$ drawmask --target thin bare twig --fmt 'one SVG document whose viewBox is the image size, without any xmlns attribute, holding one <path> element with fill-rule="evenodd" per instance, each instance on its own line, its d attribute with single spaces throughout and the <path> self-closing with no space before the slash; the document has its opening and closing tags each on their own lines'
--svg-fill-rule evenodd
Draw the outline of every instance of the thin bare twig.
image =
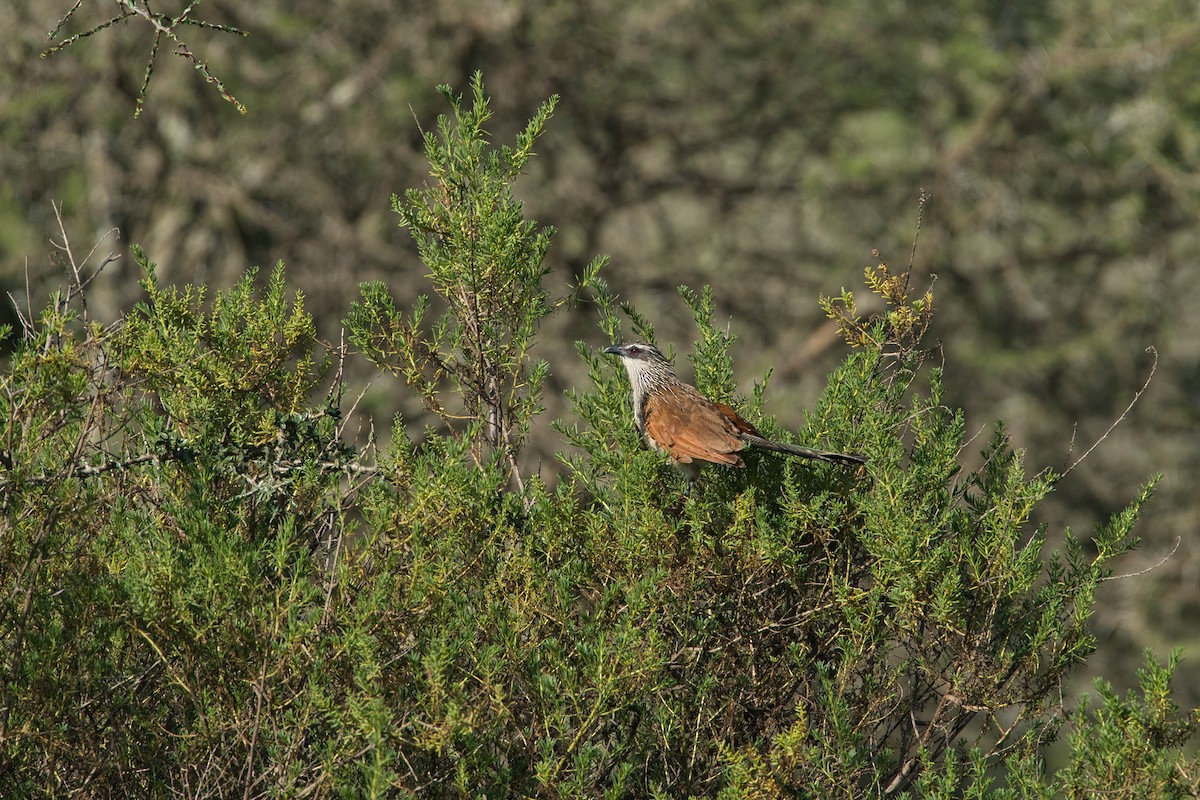
<svg viewBox="0 0 1200 800">
<path fill-rule="evenodd" d="M 48 33 L 48 38 L 53 38 L 74 13 L 79 9 L 82 4 L 82 0 L 76 0 L 72 6 L 57 23 L 52 31 Z"/>
<path fill-rule="evenodd" d="M 107 20 L 85 31 L 66 38 L 48 48 L 41 53 L 39 57 L 46 58 L 62 50 L 80 40 L 99 32 L 125 20 L 134 14 L 127 11 Z M 59 22 L 50 33 L 48 38 L 53 38 L 81 5 L 81 0 L 77 0 L 75 4 Z"/>
<path fill-rule="evenodd" d="M 29 261 L 26 257 L 24 274 L 25 278 L 26 300 L 26 313 L 23 313 L 20 304 L 10 291 L 6 293 L 12 302 L 15 311 L 21 324 L 23 337 L 29 340 L 37 332 L 32 322 L 33 317 L 32 308 L 31 292 L 29 276 Z"/>
<path fill-rule="evenodd" d="M 65 254 L 75 283 L 69 286 L 65 302 L 68 306 L 76 293 L 80 297 L 81 315 L 84 322 L 88 321 L 88 312 L 85 289 L 94 280 L 107 265 L 120 258 L 119 254 L 112 252 L 106 257 L 92 274 L 85 279 L 82 275 L 82 268 L 92 257 L 103 241 L 110 235 L 120 236 L 119 229 L 112 228 L 99 238 L 82 260 L 77 260 L 71 246 L 62 215 L 62 204 L 51 201 L 51 205 L 55 215 L 61 237 L 61 242 L 51 240 L 51 244 Z"/>
<path fill-rule="evenodd" d="M 44 58 L 51 56 L 83 39 L 134 17 L 142 18 L 154 29 L 155 33 L 141 86 L 135 101 L 134 118 L 140 116 L 144 103 L 160 46 L 165 37 L 176 44 L 175 54 L 187 59 L 207 82 L 213 85 L 224 99 L 234 105 L 241 114 L 247 113 L 246 107 L 229 92 L 224 85 L 210 70 L 207 63 L 194 55 L 176 32 L 177 26 L 186 25 L 245 36 L 249 33 L 230 25 L 226 25 L 190 18 L 190 14 L 200 1 L 189 2 L 179 14 L 173 17 L 152 10 L 148 2 L 139 3 L 135 0 L 116 0 L 119 11 L 108 19 L 82 32 L 68 37 L 52 45 L 40 54 Z M 54 39 L 82 5 L 82 0 L 77 0 L 64 15 L 49 34 L 48 38 Z"/>
<path fill-rule="evenodd" d="M 1153 358 L 1149 373 L 1141 387 L 1135 394 L 1125 409 L 1100 437 L 1075 461 L 1061 474 L 1060 479 L 1071 472 L 1091 454 L 1112 432 L 1126 417 L 1151 383 L 1158 364 L 1158 354 L 1155 347 L 1151 346 L 1144 351 L 1152 354 Z"/>
<path fill-rule="evenodd" d="M 924 210 L 931 197 L 923 186 L 919 189 L 918 208 L 918 212 L 910 254 L 910 258 L 907 268 L 907 273 L 910 275 L 914 265 L 920 233 L 922 229 L 923 223 Z M 908 278 L 906 274 L 905 290 L 907 291 L 907 282 Z"/>
<path fill-rule="evenodd" d="M 1174 545 L 1169 552 L 1156 563 L 1141 570 L 1134 572 L 1100 578 L 1100 581 L 1107 581 L 1123 579 L 1140 576 L 1152 571 L 1163 565 L 1175 555 L 1181 544 L 1181 537 L 1177 537 Z"/>
</svg>

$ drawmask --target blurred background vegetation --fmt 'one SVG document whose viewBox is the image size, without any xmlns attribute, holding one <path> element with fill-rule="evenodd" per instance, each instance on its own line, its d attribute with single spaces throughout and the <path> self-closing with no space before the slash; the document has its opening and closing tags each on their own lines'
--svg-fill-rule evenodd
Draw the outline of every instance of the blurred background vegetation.
<svg viewBox="0 0 1200 800">
<path fill-rule="evenodd" d="M 968 430 L 983 432 L 963 460 L 976 464 L 994 419 L 1003 417 L 1031 467 L 1067 468 L 1120 416 L 1157 361 L 1154 380 L 1126 420 L 1060 484 L 1041 518 L 1082 532 L 1127 502 L 1152 471 L 1166 476 L 1139 529 L 1146 542 L 1124 571 L 1139 571 L 1175 554 L 1139 580 L 1114 580 L 1101 589 L 1100 648 L 1088 669 L 1128 686 L 1145 645 L 1164 657 L 1172 644 L 1184 645 L 1180 705 L 1200 705 L 1200 560 L 1196 428 L 1200 382 L 1200 275 L 1194 263 L 1200 237 L 1200 22 L 1190 1 L 956 0 L 940 4 L 855 0 L 834 4 L 769 0 L 446 0 L 434 4 L 377 0 L 207 0 L 193 16 L 248 31 L 248 38 L 193 27 L 180 32 L 190 48 L 249 110 L 244 116 L 164 43 L 140 119 L 132 117 L 154 36 L 149 24 L 134 18 L 43 59 L 50 31 L 71 6 L 69 0 L 4 1 L 0 13 L 8 44 L 0 52 L 0 288 L 36 309 L 64 277 L 49 240 L 57 229 L 51 202 L 60 202 L 75 246 L 120 229 L 101 249 L 143 244 L 163 281 L 232 286 L 247 266 L 286 261 L 291 286 L 302 291 L 324 337 L 335 342 L 360 280 L 384 280 L 406 304 L 426 285 L 415 247 L 389 207 L 389 196 L 425 181 L 420 135 L 446 107 L 433 88 L 446 82 L 465 92 L 470 73 L 482 69 L 494 100 L 496 139 L 508 142 L 541 101 L 554 92 L 563 98 L 521 189 L 529 216 L 559 229 L 548 260 L 564 287 L 599 253 L 609 254 L 611 287 L 653 317 L 660 338 L 686 353 L 695 330 L 675 286 L 712 284 L 719 312 L 739 338 L 733 353 L 744 389 L 774 368 L 765 409 L 794 429 L 844 352 L 816 297 L 859 286 L 873 249 L 899 269 L 910 261 L 922 189 L 928 194 L 912 269 L 918 286 L 936 280 L 934 330 L 946 364 L 946 402 L 966 409 Z M 546 393 L 551 419 L 567 412 L 561 393 L 585 376 L 572 342 L 597 339 L 595 310 L 584 306 L 552 318 L 541 344 L 553 370 Z M 125 256 L 90 287 L 92 318 L 112 321 L 141 294 L 133 260 Z M 429 422 L 417 397 L 377 377 L 368 401 L 380 427 L 399 409 L 417 434 Z M 526 452 L 551 480 L 560 436 L 543 426 Z M 58 38 L 82 32 L 112 16 L 112 4 L 83 4 Z"/>
</svg>

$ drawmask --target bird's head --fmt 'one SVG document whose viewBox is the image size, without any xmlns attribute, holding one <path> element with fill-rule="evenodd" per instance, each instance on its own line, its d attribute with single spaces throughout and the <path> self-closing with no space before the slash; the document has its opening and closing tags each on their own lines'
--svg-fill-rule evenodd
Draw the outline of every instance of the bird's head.
<svg viewBox="0 0 1200 800">
<path fill-rule="evenodd" d="M 670 363 L 655 346 L 640 342 L 609 346 L 604 350 L 605 354 L 616 355 L 621 358 L 636 392 L 642 388 L 664 383 L 674 380 L 674 371 Z"/>
<path fill-rule="evenodd" d="M 604 349 L 605 354 L 619 355 L 624 361 L 637 361 L 649 363 L 657 362 L 670 363 L 654 345 L 638 342 L 611 346 Z"/>
</svg>

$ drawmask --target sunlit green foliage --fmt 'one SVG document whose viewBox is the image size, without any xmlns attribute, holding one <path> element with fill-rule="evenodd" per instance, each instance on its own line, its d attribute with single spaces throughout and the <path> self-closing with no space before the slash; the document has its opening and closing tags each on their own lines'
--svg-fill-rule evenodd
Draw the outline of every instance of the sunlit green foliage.
<svg viewBox="0 0 1200 800">
<path fill-rule="evenodd" d="M 860 318 L 846 301 L 838 318 L 855 347 L 795 435 L 762 414 L 770 399 L 763 384 L 748 403 L 736 394 L 728 331 L 715 327 L 712 292 L 680 291 L 696 322 L 693 370 L 703 390 L 740 406 L 767 435 L 867 454 L 869 463 L 856 469 L 749 454 L 745 471 L 710 468 L 693 488 L 637 440 L 622 371 L 581 342 L 590 380 L 570 392 L 574 415 L 555 426 L 565 439 L 563 476 L 552 486 L 515 458 L 524 431 L 541 424 L 535 391 L 545 370 L 527 359 L 540 320 L 554 307 L 543 284 L 548 233 L 525 221 L 506 193 L 538 125 L 531 125 L 514 150 L 487 151 L 481 82 L 469 110 L 459 105 L 427 144 L 437 177 L 462 190 L 438 206 L 438 187 L 396 205 L 403 222 L 419 231 L 433 280 L 450 311 L 428 328 L 370 285 L 348 320 L 359 349 L 445 411 L 450 397 L 467 412 L 414 442 L 398 424 L 389 447 L 354 449 L 342 435 L 342 385 L 321 396 L 326 360 L 299 297 L 289 300 L 282 268 L 260 289 L 253 274 L 207 303 L 203 286 L 161 287 L 145 263 L 147 299 L 113 329 L 81 324 L 58 302 L 20 338 L 0 381 L 0 795 L 122 796 L 585 797 L 1085 797 L 1102 788 L 1122 797 L 1184 798 L 1195 791 L 1200 768 L 1184 754 L 1198 723 L 1171 703 L 1168 682 L 1176 662 L 1148 663 L 1141 696 L 1118 697 L 1101 683 L 1099 706 L 1069 706 L 1062 682 L 1095 648 L 1087 623 L 1113 560 L 1137 545 L 1132 529 L 1154 479 L 1084 545 L 1070 532 L 1032 525 L 1032 512 L 1056 484 L 1052 472 L 1030 473 L 998 424 L 978 470 L 963 469 L 963 415 L 942 398 L 942 370 L 928 368 L 919 338 L 932 307 L 881 269 L 870 287 L 891 303 L 882 319 Z M 605 340 L 655 334 L 635 308 L 619 304 L 596 271 L 585 280 Z M 1067 767 L 1045 771 L 1046 746 L 1066 741 Z"/>
</svg>

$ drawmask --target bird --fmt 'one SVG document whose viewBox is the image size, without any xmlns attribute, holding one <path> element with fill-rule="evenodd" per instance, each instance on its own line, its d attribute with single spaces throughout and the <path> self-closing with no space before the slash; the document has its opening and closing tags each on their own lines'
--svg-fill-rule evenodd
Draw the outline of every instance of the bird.
<svg viewBox="0 0 1200 800">
<path fill-rule="evenodd" d="M 817 450 L 769 440 L 729 405 L 709 400 L 694 387 L 681 381 L 670 362 L 655 346 L 641 342 L 608 346 L 603 353 L 620 357 L 628 375 L 632 391 L 632 406 L 636 428 L 651 448 L 666 455 L 687 477 L 690 484 L 699 476 L 701 461 L 744 468 L 740 453 L 747 448 L 755 448 L 801 458 L 842 465 L 862 465 L 868 460 L 861 455 Z"/>
</svg>

